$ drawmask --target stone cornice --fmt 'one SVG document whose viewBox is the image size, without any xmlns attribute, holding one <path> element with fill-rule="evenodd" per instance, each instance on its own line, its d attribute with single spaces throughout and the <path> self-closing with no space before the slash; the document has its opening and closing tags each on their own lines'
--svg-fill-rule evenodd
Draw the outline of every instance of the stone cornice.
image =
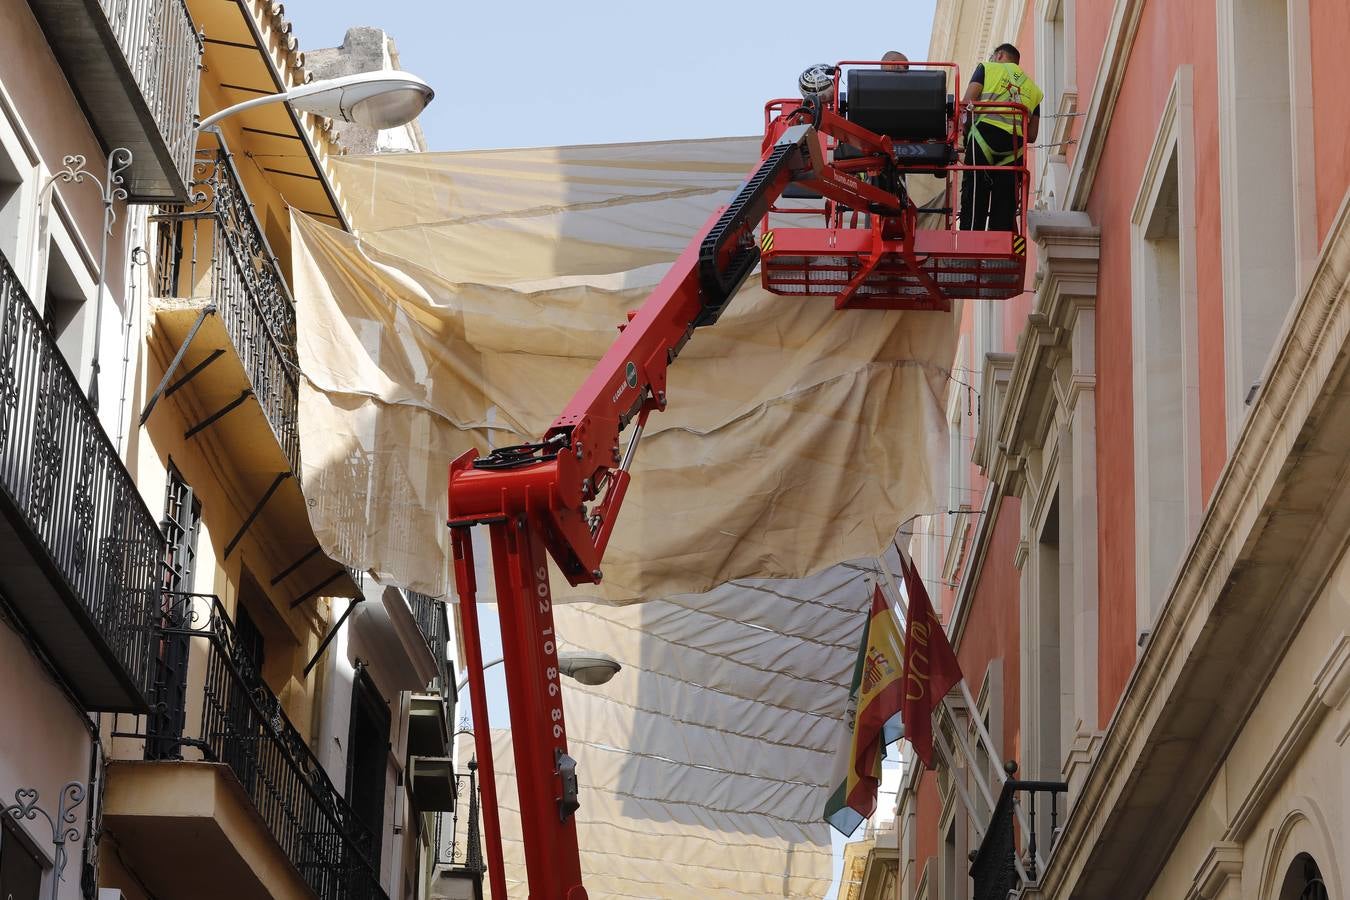
<svg viewBox="0 0 1350 900">
<path fill-rule="evenodd" d="M 1211 847 L 1193 879 L 1193 883 L 1186 896 L 1186 900 L 1215 900 L 1230 879 L 1240 877 L 1243 857 L 1241 844 L 1229 842 L 1220 842 Z"/>
<path fill-rule="evenodd" d="M 1216 485 L 1208 509 L 1107 730 L 1102 749 L 1065 824 L 1064 834 L 1042 882 L 1046 897 L 1142 895 L 1155 878 L 1174 839 L 1184 826 L 1344 550 L 1350 529 L 1350 492 L 1345 473 L 1350 461 L 1350 352 L 1350 217 L 1343 202 L 1308 290 L 1295 305 L 1270 365 L 1266 388 L 1259 394 Z M 1340 676 L 1326 678 L 1329 696 L 1336 695 Z M 1149 791 L 1164 790 L 1165 802 L 1154 802 Z"/>
</svg>

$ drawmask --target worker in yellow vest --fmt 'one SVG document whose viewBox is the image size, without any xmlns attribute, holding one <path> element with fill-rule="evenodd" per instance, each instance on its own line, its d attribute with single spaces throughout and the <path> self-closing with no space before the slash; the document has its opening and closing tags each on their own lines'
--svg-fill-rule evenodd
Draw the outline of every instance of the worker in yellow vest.
<svg viewBox="0 0 1350 900">
<path fill-rule="evenodd" d="M 967 165 L 1010 167 L 1021 161 L 1027 143 L 1036 141 L 1039 128 L 1042 91 L 1020 67 L 1020 53 L 1014 45 L 1006 43 L 996 48 L 989 61 L 976 66 L 964 95 L 967 104 L 976 100 L 1022 104 L 1030 113 L 1023 135 L 1023 120 L 1020 114 L 1001 114 L 993 110 L 977 110 L 967 133 L 965 160 Z M 983 171 L 962 173 L 960 227 L 964 230 L 1013 231 L 1018 200 L 1018 185 L 1014 172 Z"/>
</svg>

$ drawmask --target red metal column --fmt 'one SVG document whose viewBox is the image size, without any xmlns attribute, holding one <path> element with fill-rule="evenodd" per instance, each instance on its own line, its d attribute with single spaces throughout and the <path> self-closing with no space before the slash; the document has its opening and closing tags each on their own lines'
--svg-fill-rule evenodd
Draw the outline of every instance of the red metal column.
<svg viewBox="0 0 1350 900">
<path fill-rule="evenodd" d="M 511 699 L 510 710 L 523 841 L 527 867 L 530 900 L 587 900 L 582 884 L 574 816 L 560 812 L 562 783 L 557 771 L 557 759 L 567 749 L 547 558 L 543 540 L 526 516 L 517 516 L 490 525 L 507 688 Z"/>
<path fill-rule="evenodd" d="M 507 898 L 490 726 L 488 715 L 480 635 L 476 604 L 476 581 L 470 533 L 467 528 L 452 529 L 452 551 L 464 633 L 465 655 L 479 771 L 489 882 L 493 899 L 503 900 Z"/>
</svg>

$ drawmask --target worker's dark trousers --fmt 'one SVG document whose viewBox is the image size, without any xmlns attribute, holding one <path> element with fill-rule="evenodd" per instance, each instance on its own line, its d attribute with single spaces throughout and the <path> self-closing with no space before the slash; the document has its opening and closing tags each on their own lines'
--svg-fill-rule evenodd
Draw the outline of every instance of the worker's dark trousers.
<svg viewBox="0 0 1350 900">
<path fill-rule="evenodd" d="M 962 172 L 960 222 L 961 230 L 979 230 L 1012 231 L 1015 223 L 1017 202 L 1017 186 L 1015 172 L 968 172 Z M 980 124 L 979 129 L 985 142 L 996 157 L 1005 156 L 1014 149 L 1014 138 L 1011 133 L 987 124 Z M 981 147 L 973 139 L 967 138 L 965 164 L 983 166 L 992 165 Z"/>
</svg>

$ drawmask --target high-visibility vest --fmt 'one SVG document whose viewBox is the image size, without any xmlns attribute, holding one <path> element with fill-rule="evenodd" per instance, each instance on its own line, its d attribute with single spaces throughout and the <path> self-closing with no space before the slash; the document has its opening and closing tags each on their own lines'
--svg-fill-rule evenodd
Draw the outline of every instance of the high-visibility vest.
<svg viewBox="0 0 1350 900">
<path fill-rule="evenodd" d="M 1025 72 L 1016 63 L 985 62 L 982 101 L 990 102 L 1021 103 L 1031 115 L 1043 98 L 1043 92 Z M 976 124 L 988 124 L 1012 134 L 1020 134 L 1022 129 L 1021 115 L 1009 110 L 1007 114 L 990 111 L 981 111 L 976 120 Z"/>
</svg>

